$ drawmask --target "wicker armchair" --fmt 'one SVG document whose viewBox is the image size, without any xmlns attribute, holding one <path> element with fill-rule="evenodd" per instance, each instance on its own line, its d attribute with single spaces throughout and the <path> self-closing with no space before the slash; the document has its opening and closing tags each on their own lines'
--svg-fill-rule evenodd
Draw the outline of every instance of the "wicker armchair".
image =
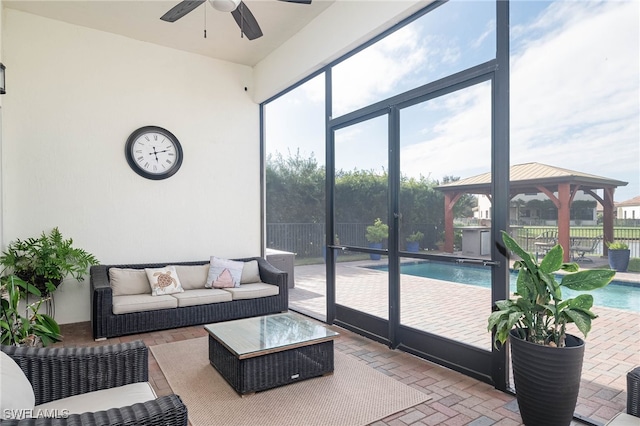
<svg viewBox="0 0 640 426">
<path fill-rule="evenodd" d="M 75 348 L 31 348 L 7 346 L 1 346 L 0 350 L 10 356 L 20 367 L 31 384 L 34 391 L 36 405 L 76 395 L 135 383 L 148 381 L 148 348 L 140 341 L 97 347 Z M 131 425 L 187 425 L 187 408 L 177 395 L 168 395 L 153 400 L 124 407 L 80 414 L 71 414 L 64 418 L 15 419 L 5 420 L 0 419 L 0 425 Z"/>
<path fill-rule="evenodd" d="M 627 407 L 626 412 L 618 413 L 612 420 L 607 423 L 607 426 L 635 426 L 640 425 L 640 367 L 637 367 L 627 373 Z"/>
</svg>

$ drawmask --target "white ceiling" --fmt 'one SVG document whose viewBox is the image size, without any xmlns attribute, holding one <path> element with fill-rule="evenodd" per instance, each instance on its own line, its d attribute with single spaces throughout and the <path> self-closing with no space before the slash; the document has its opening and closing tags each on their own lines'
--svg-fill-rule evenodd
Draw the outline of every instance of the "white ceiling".
<svg viewBox="0 0 640 426">
<path fill-rule="evenodd" d="M 231 14 L 217 11 L 207 1 L 187 15 L 173 23 L 164 22 L 159 18 L 181 0 L 75 0 L 69 1 L 47 0 L 43 1 L 21 0 L 3 0 L 4 8 L 14 9 L 78 25 L 125 36 L 131 38 L 249 66 L 253 66 L 294 35 L 332 4 L 336 0 L 313 0 L 311 5 L 298 4 L 272 0 L 244 0 L 258 22 L 264 35 L 260 38 L 251 41 L 240 36 L 240 30 Z M 207 38 L 204 38 L 205 16 L 206 20 Z"/>
</svg>

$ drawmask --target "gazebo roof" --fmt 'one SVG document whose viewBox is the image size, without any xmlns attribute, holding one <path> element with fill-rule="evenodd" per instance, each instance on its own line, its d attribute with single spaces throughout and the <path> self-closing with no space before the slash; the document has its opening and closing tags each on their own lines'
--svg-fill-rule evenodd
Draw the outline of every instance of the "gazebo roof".
<svg viewBox="0 0 640 426">
<path fill-rule="evenodd" d="M 544 164 L 532 162 L 510 166 L 510 188 L 512 194 L 526 193 L 536 194 L 540 192 L 539 187 L 543 186 L 551 191 L 556 192 L 559 184 L 566 183 L 577 185 L 583 190 L 593 190 L 605 188 L 614 188 L 620 186 L 626 186 L 628 182 L 621 181 Z M 445 192 L 452 191 L 458 192 L 462 191 L 474 194 L 489 194 L 491 190 L 491 172 L 485 173 L 438 186 L 438 189 Z"/>
</svg>

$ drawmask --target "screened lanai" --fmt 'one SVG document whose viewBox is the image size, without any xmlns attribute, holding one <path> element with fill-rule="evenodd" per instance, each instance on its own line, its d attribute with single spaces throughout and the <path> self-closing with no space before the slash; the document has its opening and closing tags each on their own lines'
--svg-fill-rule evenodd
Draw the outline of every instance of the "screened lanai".
<svg viewBox="0 0 640 426">
<path fill-rule="evenodd" d="M 570 208 L 578 191 L 582 191 L 592 197 L 603 206 L 603 243 L 613 241 L 614 199 L 615 189 L 620 186 L 626 186 L 627 182 L 544 164 L 533 162 L 510 166 L 509 195 L 511 199 L 520 194 L 545 194 L 553 203 L 558 211 L 558 243 L 564 248 L 564 260 L 569 262 L 570 254 Z M 445 242 L 444 251 L 453 252 L 454 244 L 454 222 L 453 207 L 463 194 L 475 194 L 484 195 L 491 201 L 491 172 L 462 179 L 437 187 L 445 195 Z M 604 255 L 607 255 L 607 245 L 603 244 Z M 603 196 L 598 194 L 599 189 L 603 191 Z"/>
</svg>

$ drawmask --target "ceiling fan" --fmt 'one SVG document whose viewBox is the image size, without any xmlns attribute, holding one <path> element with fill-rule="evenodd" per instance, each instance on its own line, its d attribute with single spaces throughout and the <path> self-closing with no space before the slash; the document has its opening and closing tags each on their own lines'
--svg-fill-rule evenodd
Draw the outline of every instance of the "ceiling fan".
<svg viewBox="0 0 640 426">
<path fill-rule="evenodd" d="M 224 12 L 230 12 L 241 30 L 241 35 L 246 35 L 249 40 L 253 40 L 262 36 L 263 34 L 254 16 L 244 2 L 240 0 L 209 0 L 209 2 L 216 10 Z M 192 11 L 207 0 L 183 0 L 163 15 L 160 19 L 169 22 L 174 22 Z M 291 3 L 306 4 L 311 4 L 311 0 L 278 0 Z"/>
</svg>

